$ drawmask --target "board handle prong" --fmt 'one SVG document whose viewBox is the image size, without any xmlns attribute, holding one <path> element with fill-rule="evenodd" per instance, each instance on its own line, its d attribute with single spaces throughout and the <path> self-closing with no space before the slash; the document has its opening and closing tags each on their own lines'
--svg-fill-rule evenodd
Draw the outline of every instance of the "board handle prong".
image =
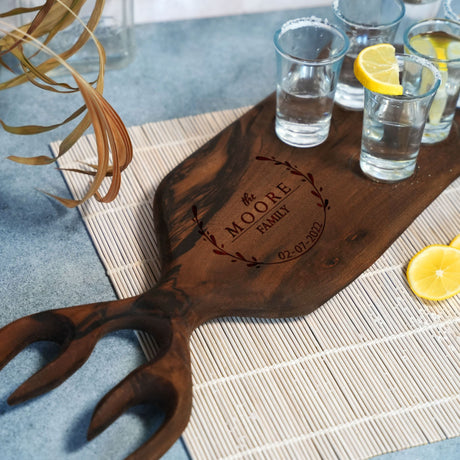
<svg viewBox="0 0 460 460">
<path fill-rule="evenodd" d="M 98 404 L 93 415 L 88 432 L 88 439 L 92 439 L 104 430 L 129 408 L 140 404 L 153 403 L 164 412 L 164 419 L 161 426 L 150 438 L 128 457 L 129 460 L 152 459 L 158 459 L 173 445 L 183 432 L 189 420 L 192 406 L 192 384 L 188 335 L 182 331 L 181 323 L 173 320 L 171 324 L 172 329 L 171 342 L 152 360 L 146 364 L 136 369 L 108 393 Z"/>
<path fill-rule="evenodd" d="M 110 332 L 123 329 L 134 329 L 152 334 L 160 349 L 154 359 L 134 370 L 100 401 L 95 410 L 88 432 L 88 438 L 92 439 L 122 414 L 128 407 L 149 402 L 157 404 L 166 414 L 163 424 L 152 437 L 132 454 L 129 458 L 160 458 L 180 436 L 187 424 L 191 413 L 192 397 L 189 338 L 189 329 L 185 326 L 184 318 L 174 316 L 160 290 L 154 288 L 144 295 L 120 300 L 45 311 L 21 318 L 0 329 L 0 370 L 26 347 L 34 342 L 47 340 L 58 343 L 61 347 L 59 355 L 19 386 L 9 398 L 8 403 L 12 405 L 21 403 L 55 388 L 73 374 L 85 363 L 100 338 Z"/>
</svg>

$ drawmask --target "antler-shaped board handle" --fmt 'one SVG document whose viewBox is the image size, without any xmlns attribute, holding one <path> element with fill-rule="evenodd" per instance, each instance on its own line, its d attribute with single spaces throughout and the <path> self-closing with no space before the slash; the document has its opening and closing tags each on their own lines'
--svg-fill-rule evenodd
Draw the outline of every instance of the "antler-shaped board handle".
<svg viewBox="0 0 460 460">
<path fill-rule="evenodd" d="M 192 401 L 192 389 L 189 344 L 189 330 L 179 317 L 172 317 L 167 308 L 161 308 L 162 296 L 155 290 L 151 290 L 147 294 L 130 299 L 85 305 L 42 312 L 18 319 L 0 330 L 0 369 L 22 350 L 33 342 L 45 340 L 60 344 L 60 354 L 21 385 L 8 399 L 8 404 L 17 404 L 44 393 L 58 386 L 85 363 L 100 338 L 112 331 L 129 328 L 151 333 L 160 348 L 155 358 L 132 372 L 106 395 L 96 407 L 88 431 L 88 439 L 93 439 L 130 407 L 145 403 L 154 403 L 164 410 L 165 418 L 161 426 L 150 439 L 129 456 L 133 459 L 157 458 L 164 454 L 181 434 L 189 420 Z"/>
</svg>

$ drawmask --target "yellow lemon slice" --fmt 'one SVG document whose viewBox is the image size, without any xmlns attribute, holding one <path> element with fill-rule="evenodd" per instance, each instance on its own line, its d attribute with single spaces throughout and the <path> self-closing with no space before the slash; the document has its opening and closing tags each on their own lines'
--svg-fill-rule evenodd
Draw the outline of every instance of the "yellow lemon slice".
<svg viewBox="0 0 460 460">
<path fill-rule="evenodd" d="M 415 36 L 410 39 L 410 45 L 418 52 L 423 55 L 428 57 L 437 58 L 437 54 L 434 46 L 429 36 L 424 34 L 420 34 Z"/>
<path fill-rule="evenodd" d="M 452 39 L 448 37 L 444 36 L 438 37 L 435 33 L 427 35 L 432 44 L 435 50 L 435 57 L 438 59 L 447 60 L 447 49 L 448 45 Z M 445 63 L 440 63 L 440 69 L 442 65 L 446 66 Z"/>
<path fill-rule="evenodd" d="M 450 246 L 460 250 L 460 234 L 459 234 L 451 241 Z"/>
<path fill-rule="evenodd" d="M 449 60 L 460 59 L 460 41 L 452 41 L 448 46 L 446 50 L 446 55 Z"/>
<path fill-rule="evenodd" d="M 407 270 L 407 277 L 410 287 L 415 294 L 420 297 L 431 300 L 442 300 L 453 296 L 460 292 L 460 250 L 450 246 L 440 245 L 430 245 L 419 252 L 410 260 Z"/>
<path fill-rule="evenodd" d="M 431 124 L 435 125 L 440 123 L 443 114 L 447 103 L 447 91 L 446 86 L 448 78 L 447 70 L 440 70 L 441 77 L 441 81 L 429 111 L 429 115 L 428 119 Z"/>
<path fill-rule="evenodd" d="M 410 41 L 411 46 L 422 55 L 438 59 L 447 60 L 447 45 L 444 39 L 439 39 L 430 34 L 421 34 L 413 37 Z M 447 64 L 443 62 L 439 62 L 437 66 L 441 75 L 441 82 L 431 106 L 429 113 L 429 122 L 432 124 L 436 124 L 440 123 L 447 101 L 447 95 L 446 84 L 448 79 Z"/>
<path fill-rule="evenodd" d="M 403 95 L 403 88 L 399 82 L 399 69 L 393 45 L 385 43 L 381 43 L 364 48 L 358 55 L 354 63 L 354 73 L 359 82 L 366 88 L 374 92 L 389 95 Z"/>
</svg>

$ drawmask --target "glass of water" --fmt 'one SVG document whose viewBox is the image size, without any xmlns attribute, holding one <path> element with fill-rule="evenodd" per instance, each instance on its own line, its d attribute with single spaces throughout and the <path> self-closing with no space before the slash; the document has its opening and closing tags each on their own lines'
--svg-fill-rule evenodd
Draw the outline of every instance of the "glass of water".
<svg viewBox="0 0 460 460">
<path fill-rule="evenodd" d="M 312 147 L 320 144 L 327 139 L 329 133 L 334 96 L 341 65 L 349 44 L 348 39 L 344 33 L 326 20 L 314 17 L 295 19 L 287 22 L 275 33 L 274 40 L 277 64 L 277 75 L 276 134 L 284 142 L 295 147 Z"/>
<path fill-rule="evenodd" d="M 410 27 L 404 34 L 404 45 L 406 53 L 426 58 L 439 69 L 441 76 L 441 83 L 430 110 L 422 141 L 424 143 L 435 143 L 444 140 L 449 134 L 455 114 L 456 106 L 460 91 L 460 23 L 444 19 L 429 19 L 417 23 Z"/>
<path fill-rule="evenodd" d="M 360 160 L 360 166 L 365 175 L 379 182 L 396 182 L 410 177 L 414 172 L 427 116 L 435 94 L 441 82 L 441 77 L 437 68 L 427 60 L 416 56 L 402 55 L 396 55 L 399 67 L 400 82 L 403 87 L 403 96 L 392 96 L 376 93 L 365 89 L 365 100 L 363 118 L 363 125 Z"/>
<path fill-rule="evenodd" d="M 360 51 L 366 47 L 380 43 L 393 43 L 399 24 L 405 13 L 405 7 L 402 0 L 334 0 L 332 7 L 338 25 L 349 36 L 350 46 L 345 58 L 340 75 L 335 97 L 335 101 L 344 108 L 351 110 L 362 110 L 364 103 L 364 91 L 362 86 L 354 76 L 353 63 Z"/>
</svg>

